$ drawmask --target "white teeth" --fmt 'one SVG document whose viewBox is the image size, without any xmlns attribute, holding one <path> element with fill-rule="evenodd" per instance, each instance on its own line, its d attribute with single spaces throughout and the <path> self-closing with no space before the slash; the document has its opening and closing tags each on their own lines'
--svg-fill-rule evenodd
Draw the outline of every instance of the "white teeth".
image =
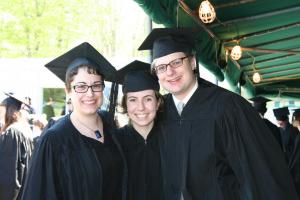
<svg viewBox="0 0 300 200">
<path fill-rule="evenodd" d="M 174 78 L 176 79 L 169 80 L 169 82 L 175 82 L 180 78 Z"/>
<path fill-rule="evenodd" d="M 96 102 L 94 101 L 83 101 L 84 104 L 94 104 Z"/>
<path fill-rule="evenodd" d="M 142 118 L 146 117 L 148 115 L 144 114 L 136 114 L 137 117 Z"/>
</svg>

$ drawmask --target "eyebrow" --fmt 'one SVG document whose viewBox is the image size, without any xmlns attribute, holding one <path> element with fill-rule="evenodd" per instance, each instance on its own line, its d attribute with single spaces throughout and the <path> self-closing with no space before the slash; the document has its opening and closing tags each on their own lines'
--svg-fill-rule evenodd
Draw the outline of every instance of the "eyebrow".
<svg viewBox="0 0 300 200">
<path fill-rule="evenodd" d="M 144 96 L 141 98 L 154 97 L 155 99 L 155 95 L 151 95 L 153 94 L 149 95 L 151 94 Z M 133 96 L 128 96 L 127 99 L 134 98 L 135 98 L 135 99 L 139 97 Z"/>
<path fill-rule="evenodd" d="M 104 81 L 96 81 L 91 84 L 103 83 L 102 82 Z M 74 84 L 88 84 L 85 82 L 77 82 Z"/>
</svg>

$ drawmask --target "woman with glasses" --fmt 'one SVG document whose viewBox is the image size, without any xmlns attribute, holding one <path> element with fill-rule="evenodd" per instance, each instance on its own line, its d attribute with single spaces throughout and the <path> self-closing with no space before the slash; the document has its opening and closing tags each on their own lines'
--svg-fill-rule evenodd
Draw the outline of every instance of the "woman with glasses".
<svg viewBox="0 0 300 200">
<path fill-rule="evenodd" d="M 50 68 L 50 66 L 68 66 L 65 77 L 66 90 L 67 96 L 71 99 L 73 107 L 72 113 L 65 116 L 60 119 L 44 134 L 34 155 L 28 179 L 24 189 L 23 198 L 25 200 L 51 199 L 88 200 L 120 200 L 125 199 L 125 187 L 126 174 L 125 159 L 115 137 L 112 133 L 115 127 L 113 123 L 108 118 L 106 113 L 98 111 L 103 102 L 104 76 L 109 75 L 113 68 L 94 48 L 87 43 L 82 44 L 46 65 Z M 68 60 L 72 62 L 69 64 L 63 62 Z"/>
<path fill-rule="evenodd" d="M 156 119 L 157 113 L 161 110 L 162 102 L 162 96 L 159 92 L 159 86 L 157 78 L 149 73 L 150 71 L 150 64 L 147 65 L 149 72 L 142 70 L 132 70 L 132 68 L 141 68 L 146 63 L 135 61 L 120 70 L 122 72 L 126 72 L 128 68 L 130 72 L 123 74 L 125 77 L 123 83 L 123 94 L 121 106 L 123 113 L 128 115 L 129 120 L 129 124 L 119 129 L 117 136 L 124 150 L 128 168 L 128 182 L 127 199 L 132 200 L 163 200 L 163 189 L 161 169 L 161 163 L 159 145 L 159 137 L 160 133 Z"/>
</svg>

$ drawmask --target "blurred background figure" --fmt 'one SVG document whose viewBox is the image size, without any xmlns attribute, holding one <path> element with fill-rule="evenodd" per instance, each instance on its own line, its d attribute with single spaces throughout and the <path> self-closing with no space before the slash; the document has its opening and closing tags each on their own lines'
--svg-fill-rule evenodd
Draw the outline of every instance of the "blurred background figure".
<svg viewBox="0 0 300 200">
<path fill-rule="evenodd" d="M 47 124 L 48 123 L 46 119 L 46 115 L 45 114 L 39 115 L 36 114 L 31 116 L 32 125 L 33 139 L 34 139 L 40 136 L 40 135 L 44 129 Z"/>
<path fill-rule="evenodd" d="M 290 159 L 289 166 L 290 171 L 293 179 L 294 181 L 295 186 L 299 196 L 300 194 L 300 136 L 299 133 L 296 137 L 293 152 Z M 299 132 L 300 130 L 300 109 L 296 109 L 293 114 L 292 119 L 292 123 L 294 127 L 298 129 Z"/>
<path fill-rule="evenodd" d="M 35 114 L 36 113 L 34 108 L 32 106 L 31 97 L 27 96 L 26 98 L 25 96 L 25 103 L 27 103 L 22 105 L 22 109 L 27 110 L 29 114 Z"/>
<path fill-rule="evenodd" d="M 295 109 L 295 110 L 292 117 L 292 125 L 296 128 L 297 128 L 300 133 L 300 109 Z"/>
<path fill-rule="evenodd" d="M 70 113 L 73 111 L 73 106 L 71 100 L 71 98 L 69 98 L 66 103 L 66 104 L 63 108 L 61 114 L 62 116 Z"/>
<path fill-rule="evenodd" d="M 17 198 L 22 186 L 23 186 L 26 177 L 30 159 L 32 151 L 32 132 L 29 125 L 27 121 L 24 117 L 23 113 L 27 114 L 27 111 L 21 111 L 21 109 L 23 102 L 19 99 L 11 94 L 6 94 L 8 97 L 1 102 L 0 107 L 1 118 L 4 118 L 4 123 L 1 129 L 0 138 L 0 199 L 7 200 L 13 200 Z"/>
<path fill-rule="evenodd" d="M 44 114 L 40 115 L 36 114 L 32 114 L 34 115 L 31 115 L 31 119 L 30 120 L 32 124 L 31 125 L 32 132 L 33 136 L 33 143 L 34 147 L 36 147 L 39 139 L 45 129 L 45 128 L 48 124 L 48 121 L 46 119 L 46 115 Z"/>
<path fill-rule="evenodd" d="M 54 109 L 53 106 L 54 102 L 52 98 L 53 97 L 49 97 L 48 101 L 46 103 L 43 108 L 43 113 L 47 115 L 46 116 L 47 121 L 48 121 L 53 117 L 55 117 Z"/>
<path fill-rule="evenodd" d="M 282 144 L 281 136 L 280 131 L 280 129 L 274 124 L 270 121 L 268 119 L 264 118 L 264 116 L 267 110 L 267 102 L 271 101 L 271 100 L 264 97 L 258 96 L 250 99 L 248 99 L 254 103 L 252 105 L 254 108 L 259 114 L 263 120 L 270 130 L 276 140 L 282 149 L 283 149 Z"/>
<path fill-rule="evenodd" d="M 0 105 L 0 134 L 3 126 L 4 126 L 5 116 L 5 106 L 1 104 Z"/>
<path fill-rule="evenodd" d="M 281 108 L 273 109 L 273 112 L 278 124 L 280 128 L 281 138 L 284 152 L 288 161 L 290 160 L 291 155 L 294 148 L 295 139 L 298 133 L 298 129 L 295 128 L 290 124 L 288 116 L 289 115 L 289 111 L 288 107 L 283 107 Z"/>
</svg>

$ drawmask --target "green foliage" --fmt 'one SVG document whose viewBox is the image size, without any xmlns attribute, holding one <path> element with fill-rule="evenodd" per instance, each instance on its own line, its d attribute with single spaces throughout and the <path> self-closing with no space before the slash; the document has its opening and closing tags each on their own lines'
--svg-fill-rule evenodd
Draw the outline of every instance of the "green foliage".
<svg viewBox="0 0 300 200">
<path fill-rule="evenodd" d="M 91 0 L 10 0 L 8 1 L 0 1 L 0 57 L 12 58 L 21 57 L 55 57 L 63 53 L 67 50 L 85 41 L 89 42 L 107 56 L 114 56 L 121 52 L 124 56 L 142 54 L 135 51 L 145 35 L 146 28 L 129 28 L 124 21 L 124 15 L 122 15 L 124 2 L 129 0 Z M 141 24 L 141 27 L 145 27 L 146 14 L 144 17 L 139 17 L 135 18 L 137 24 Z M 128 33 L 132 34 L 132 38 L 123 39 Z M 128 41 L 130 44 L 130 49 L 128 46 Z M 126 51 L 122 51 L 124 46 Z"/>
<path fill-rule="evenodd" d="M 54 116 L 60 116 L 62 110 L 65 105 L 65 99 L 66 97 L 64 89 L 58 88 L 44 88 L 43 93 L 43 111 L 41 111 L 47 115 L 47 120 Z M 51 102 L 50 100 L 51 98 L 53 102 L 51 103 L 51 106 L 46 104 L 50 104 L 48 103 Z"/>
<path fill-rule="evenodd" d="M 53 101 L 56 102 L 64 103 L 65 101 L 65 93 L 64 89 L 58 88 L 44 88 L 43 93 L 43 97 L 44 103 L 48 102 L 51 97 Z"/>
</svg>

